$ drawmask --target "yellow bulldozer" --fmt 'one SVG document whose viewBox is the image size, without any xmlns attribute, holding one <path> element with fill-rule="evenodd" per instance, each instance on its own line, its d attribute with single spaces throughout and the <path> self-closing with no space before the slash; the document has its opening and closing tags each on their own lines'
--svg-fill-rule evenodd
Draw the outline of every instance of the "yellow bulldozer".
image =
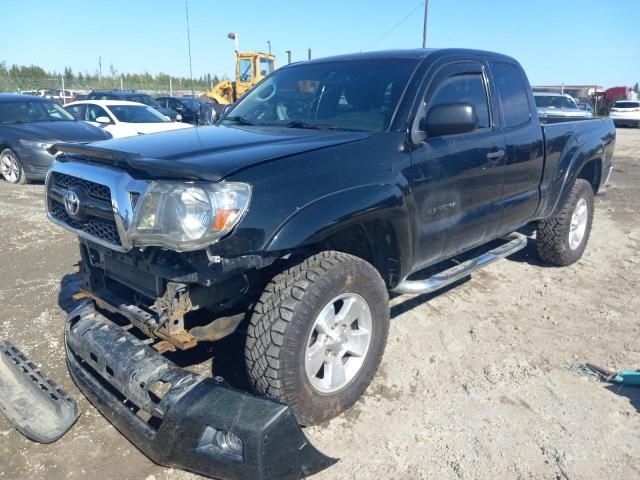
<svg viewBox="0 0 640 480">
<path fill-rule="evenodd" d="M 226 105 L 234 102 L 244 94 L 248 90 L 274 70 L 275 56 L 270 54 L 258 52 L 240 52 L 236 51 L 236 76 L 235 81 L 227 80 L 222 80 L 205 92 L 205 96 L 211 99 L 221 105 Z"/>
</svg>

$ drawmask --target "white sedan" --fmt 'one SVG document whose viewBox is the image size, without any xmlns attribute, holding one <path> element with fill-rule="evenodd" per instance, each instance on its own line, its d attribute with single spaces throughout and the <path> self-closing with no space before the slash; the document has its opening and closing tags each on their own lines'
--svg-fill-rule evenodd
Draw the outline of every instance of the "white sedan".
<svg viewBox="0 0 640 480">
<path fill-rule="evenodd" d="M 173 122 L 153 108 L 137 102 L 110 100 L 89 100 L 70 103 L 63 107 L 78 120 L 83 120 L 105 129 L 115 138 L 125 137 L 194 127 L 188 124 L 179 122 Z"/>
</svg>

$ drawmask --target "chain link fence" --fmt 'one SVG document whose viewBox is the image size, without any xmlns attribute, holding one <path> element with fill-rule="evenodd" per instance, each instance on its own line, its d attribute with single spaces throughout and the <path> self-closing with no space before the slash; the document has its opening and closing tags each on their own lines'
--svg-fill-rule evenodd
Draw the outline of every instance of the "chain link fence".
<svg viewBox="0 0 640 480">
<path fill-rule="evenodd" d="M 155 97 L 168 95 L 177 96 L 192 94 L 199 96 L 203 95 L 206 88 L 211 86 L 204 85 L 200 82 L 191 90 L 190 85 L 180 79 L 174 80 L 169 78 L 165 85 L 155 80 L 145 81 L 133 81 L 124 77 L 108 77 L 85 79 L 74 78 L 65 80 L 64 76 L 40 78 L 0 75 L 0 92 L 19 93 L 46 97 L 63 104 L 84 98 L 83 96 L 94 90 L 103 89 L 120 89 L 141 91 Z"/>
</svg>

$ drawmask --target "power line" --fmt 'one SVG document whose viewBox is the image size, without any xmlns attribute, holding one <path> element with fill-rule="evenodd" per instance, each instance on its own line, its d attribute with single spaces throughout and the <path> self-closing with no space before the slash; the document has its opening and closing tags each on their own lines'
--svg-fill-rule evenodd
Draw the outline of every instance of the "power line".
<svg viewBox="0 0 640 480">
<path fill-rule="evenodd" d="M 389 35 L 405 22 L 414 13 L 420 8 L 424 6 L 424 2 L 420 2 L 417 6 L 412 9 L 406 16 L 380 37 L 372 43 L 364 48 L 364 50 L 368 50 L 371 47 L 378 43 Z"/>
</svg>

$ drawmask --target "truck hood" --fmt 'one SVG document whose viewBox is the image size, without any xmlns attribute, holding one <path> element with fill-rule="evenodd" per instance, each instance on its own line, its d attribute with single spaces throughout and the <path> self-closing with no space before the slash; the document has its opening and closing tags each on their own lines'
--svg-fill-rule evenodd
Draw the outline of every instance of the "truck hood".
<svg viewBox="0 0 640 480">
<path fill-rule="evenodd" d="M 53 151 L 61 151 L 73 156 L 79 156 L 104 163 L 125 166 L 156 177 L 195 179 L 217 181 L 241 169 L 280 158 L 357 141 L 370 137 L 374 133 L 364 132 L 321 130 L 310 130 L 291 128 L 247 126 L 221 126 L 215 125 L 98 142 L 89 145 L 58 144 L 53 147 Z"/>
</svg>

